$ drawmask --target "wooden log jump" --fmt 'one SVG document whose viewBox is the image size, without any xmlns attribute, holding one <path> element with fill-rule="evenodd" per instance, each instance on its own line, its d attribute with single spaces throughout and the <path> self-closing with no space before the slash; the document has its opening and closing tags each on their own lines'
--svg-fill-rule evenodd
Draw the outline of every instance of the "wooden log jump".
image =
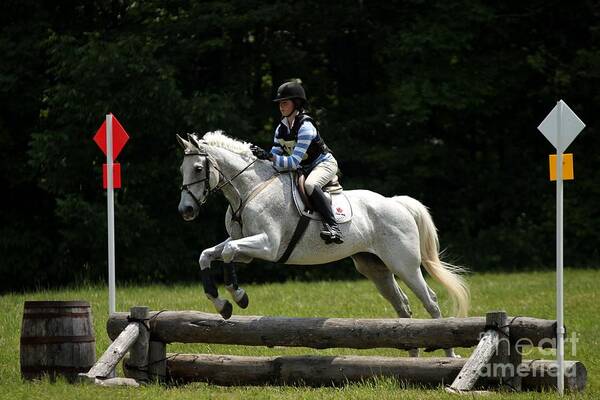
<svg viewBox="0 0 600 400">
<path fill-rule="evenodd" d="M 394 377 L 404 382 L 422 385 L 452 384 L 448 389 L 454 392 L 467 392 L 481 386 L 498 385 L 512 390 L 531 389 L 548 389 L 557 386 L 554 361 L 521 361 L 519 350 L 526 346 L 555 347 L 556 321 L 524 317 L 507 317 L 505 312 L 488 313 L 487 317 L 428 319 L 401 319 L 292 318 L 282 317 L 235 316 L 227 320 L 218 315 L 192 311 L 161 311 L 146 313 L 145 337 L 137 339 L 134 353 L 124 366 L 127 375 L 143 382 L 154 379 L 171 379 L 177 381 L 204 381 L 224 385 L 236 385 L 302 383 L 310 385 L 337 384 L 362 380 L 375 376 Z M 234 345 L 307 347 L 316 349 L 335 348 L 386 348 L 405 349 L 424 348 L 428 350 L 455 347 L 477 347 L 469 359 L 441 358 L 329 357 L 308 356 L 288 357 L 254 357 L 202 355 L 166 355 L 166 344 L 171 342 L 225 344 Z M 119 342 L 127 330 L 136 329 L 131 325 L 139 323 L 139 319 L 130 320 L 127 313 L 114 313 L 108 319 L 107 330 L 110 338 Z M 572 391 L 582 391 L 586 383 L 586 368 L 578 361 L 569 361 L 564 387 Z M 493 371 L 488 377 L 485 371 Z"/>
<path fill-rule="evenodd" d="M 428 350 L 456 347 L 471 347 L 477 345 L 486 326 L 486 317 L 426 319 L 397 318 L 393 319 L 308 318 L 269 317 L 255 316 L 233 316 L 226 321 L 219 315 L 193 311 L 150 312 L 151 339 L 167 343 L 202 343 L 263 346 L 307 347 L 316 349 L 335 348 L 352 348 L 356 349 L 383 348 L 405 349 L 424 348 Z M 524 317 L 506 317 L 510 323 L 510 338 L 523 344 L 544 347 L 554 347 L 556 334 L 556 321 Z M 112 339 L 116 338 L 128 323 L 126 313 L 114 313 L 109 319 L 107 325 L 108 335 Z"/>
<path fill-rule="evenodd" d="M 402 358 L 370 356 L 283 356 L 261 357 L 200 354 L 167 354 L 166 380 L 183 383 L 194 382 L 205 382 L 223 386 L 246 385 L 266 385 L 304 384 L 313 386 L 341 385 L 351 382 L 358 382 L 375 377 L 391 377 L 404 383 L 435 387 L 453 382 L 469 359 L 463 358 L 448 358 L 444 357 Z M 522 390 L 556 390 L 556 365 L 554 360 L 524 360 L 521 365 Z M 587 372 L 583 364 L 577 361 L 566 361 L 565 389 L 574 392 L 582 391 L 586 383 Z M 483 377 L 477 386 L 483 388 L 493 387 L 499 384 L 497 379 Z M 126 375 L 130 375 L 126 367 Z"/>
</svg>

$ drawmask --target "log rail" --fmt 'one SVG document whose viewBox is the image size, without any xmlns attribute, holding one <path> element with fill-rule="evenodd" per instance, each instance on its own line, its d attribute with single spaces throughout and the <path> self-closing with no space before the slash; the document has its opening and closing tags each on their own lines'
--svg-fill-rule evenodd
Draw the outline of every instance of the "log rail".
<svg viewBox="0 0 600 400">
<path fill-rule="evenodd" d="M 201 343 L 262 346 L 310 347 L 315 349 L 336 348 L 352 348 L 356 349 L 385 348 L 405 349 L 422 348 L 429 350 L 456 347 L 471 347 L 477 345 L 486 327 L 486 317 L 427 319 L 396 318 L 392 319 L 309 318 L 270 317 L 256 316 L 234 316 L 227 320 L 218 315 L 194 311 L 164 311 L 150 313 L 151 340 L 167 343 Z M 525 317 L 506 317 L 510 328 L 510 340 L 521 344 L 542 347 L 555 347 L 556 321 Z M 107 326 L 109 337 L 114 340 L 128 323 L 126 313 L 115 313 L 110 316 Z"/>
</svg>

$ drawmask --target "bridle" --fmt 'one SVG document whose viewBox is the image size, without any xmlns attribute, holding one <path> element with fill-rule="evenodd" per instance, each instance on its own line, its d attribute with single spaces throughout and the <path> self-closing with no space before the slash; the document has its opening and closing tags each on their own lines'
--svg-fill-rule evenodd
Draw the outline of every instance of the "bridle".
<svg viewBox="0 0 600 400">
<path fill-rule="evenodd" d="M 180 190 L 188 193 L 194 200 L 198 207 L 202 206 L 206 201 L 209 195 L 218 191 L 229 184 L 231 184 L 233 180 L 239 176 L 257 161 L 259 159 L 255 159 L 238 172 L 232 178 L 227 178 L 223 172 L 212 162 L 210 160 L 208 153 L 200 151 L 193 152 L 185 152 L 183 157 L 194 156 L 201 156 L 205 158 L 206 167 L 205 170 L 205 176 L 201 179 L 181 185 Z M 211 166 L 218 171 L 220 177 L 222 177 L 224 182 L 221 184 L 217 184 L 214 188 L 210 188 L 210 168 Z M 202 201 L 199 200 L 189 188 L 194 185 L 198 184 L 206 181 L 204 188 Z M 240 200 L 240 204 L 237 210 L 233 213 L 234 219 L 238 219 L 242 209 L 244 207 L 248 200 L 244 201 L 236 188 L 236 192 Z"/>
<path fill-rule="evenodd" d="M 180 190 L 188 193 L 193 199 L 197 205 L 199 207 L 205 203 L 207 198 L 210 193 L 210 189 L 208 183 L 210 177 L 210 165 L 208 159 L 208 154 L 200 152 L 185 152 L 183 157 L 194 156 L 204 156 L 206 165 L 205 172 L 205 177 L 201 179 L 192 182 L 186 183 L 181 185 Z M 194 185 L 198 184 L 203 182 L 207 182 L 207 183 L 204 187 L 203 195 L 203 199 L 201 202 L 194 193 L 188 188 Z"/>
</svg>

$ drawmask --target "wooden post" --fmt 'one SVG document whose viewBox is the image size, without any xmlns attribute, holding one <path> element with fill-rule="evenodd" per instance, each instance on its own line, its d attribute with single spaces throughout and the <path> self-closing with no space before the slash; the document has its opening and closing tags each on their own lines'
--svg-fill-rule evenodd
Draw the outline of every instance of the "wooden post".
<svg viewBox="0 0 600 400">
<path fill-rule="evenodd" d="M 494 379 L 498 379 L 499 385 L 503 388 L 509 390 L 521 390 L 521 380 L 518 371 L 519 365 L 521 364 L 522 354 L 521 350 L 511 341 L 509 322 L 504 311 L 488 313 L 486 318 L 488 326 L 494 326 L 500 334 L 500 338 L 496 354 L 490 361 L 490 376 Z"/>
<path fill-rule="evenodd" d="M 149 311 L 148 307 L 137 306 L 130 309 L 131 318 L 135 320 L 139 320 L 139 322 L 136 321 L 139 327 L 139 334 L 137 339 L 130 348 L 130 356 L 127 367 L 132 372 L 130 376 L 138 381 L 146 382 L 149 380 L 148 371 L 148 365 L 149 343 L 150 333 L 147 322 Z"/>
<path fill-rule="evenodd" d="M 509 362 L 512 365 L 514 373 L 510 378 L 509 376 L 504 383 L 510 389 L 516 391 L 522 391 L 522 377 L 520 373 L 521 363 L 522 365 L 523 346 L 517 344 L 513 342 L 511 337 L 510 347 Z"/>
<path fill-rule="evenodd" d="M 459 392 L 472 390 L 479 377 L 484 374 L 486 368 L 493 368 L 493 364 L 489 364 L 492 359 L 498 352 L 501 334 L 497 328 L 505 326 L 507 317 L 505 312 L 495 312 L 486 314 L 486 326 L 496 328 L 487 330 L 483 335 L 475 350 L 450 387 L 448 391 L 455 392 Z M 508 346 L 505 353 L 502 357 L 503 360 L 507 355 L 508 351 Z"/>
<path fill-rule="evenodd" d="M 148 360 L 148 374 L 150 380 L 158 381 L 162 381 L 166 380 L 167 370 L 167 362 L 166 345 L 164 342 L 156 341 L 150 341 L 150 344 Z"/>
</svg>

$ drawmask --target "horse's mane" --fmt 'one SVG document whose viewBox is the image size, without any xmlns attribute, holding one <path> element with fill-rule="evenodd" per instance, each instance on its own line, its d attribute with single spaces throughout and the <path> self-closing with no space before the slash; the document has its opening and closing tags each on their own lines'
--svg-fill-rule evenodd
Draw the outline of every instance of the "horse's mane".
<svg viewBox="0 0 600 400">
<path fill-rule="evenodd" d="M 206 132 L 200 141 L 210 146 L 218 147 L 241 155 L 248 156 L 253 156 L 252 152 L 250 149 L 250 143 L 249 143 L 232 138 L 224 134 L 223 131 L 218 130 L 211 132 Z M 193 135 L 198 138 L 197 134 Z"/>
</svg>

